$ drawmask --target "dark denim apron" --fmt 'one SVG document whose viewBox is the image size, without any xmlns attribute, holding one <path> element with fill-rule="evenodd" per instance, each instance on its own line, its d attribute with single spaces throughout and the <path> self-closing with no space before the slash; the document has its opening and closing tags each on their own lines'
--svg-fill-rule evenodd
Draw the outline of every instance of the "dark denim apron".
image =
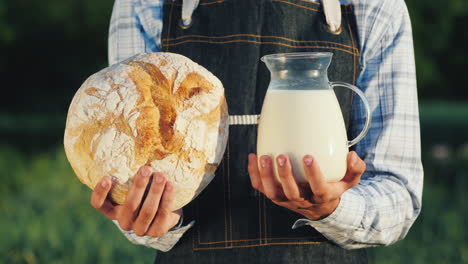
<svg viewBox="0 0 468 264">
<path fill-rule="evenodd" d="M 325 51 L 334 53 L 329 71 L 329 80 L 355 83 L 358 72 L 359 51 L 356 41 L 356 24 L 352 6 L 342 6 L 342 34 L 336 35 L 329 33 L 321 5 L 303 0 L 202 0 L 193 14 L 191 27 L 186 28 L 180 23 L 182 0 L 174 0 L 165 3 L 162 42 L 164 51 L 182 54 L 205 67 L 218 77 L 224 85 L 230 115 L 255 115 L 260 113 L 263 101 L 270 79 L 268 70 L 259 59 L 266 54 L 290 52 Z M 253 125 L 231 125 L 226 153 L 213 181 L 196 199 L 184 208 L 185 221 L 196 220 L 195 225 L 189 230 L 172 250 L 166 253 L 158 252 L 156 263 L 361 263 L 367 263 L 366 250 L 345 250 L 333 244 L 308 225 L 292 231 L 291 225 L 302 216 L 272 203 L 264 195 L 252 189 L 247 169 L 247 154 L 256 152 L 257 127 Z M 352 96 L 347 88 L 337 91 L 347 125 L 351 108 Z"/>
</svg>

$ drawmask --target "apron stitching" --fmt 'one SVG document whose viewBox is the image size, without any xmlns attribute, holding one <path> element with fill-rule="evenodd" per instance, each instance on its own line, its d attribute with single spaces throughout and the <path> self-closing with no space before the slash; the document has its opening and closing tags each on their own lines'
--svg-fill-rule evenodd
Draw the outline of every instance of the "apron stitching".
<svg viewBox="0 0 468 264">
<path fill-rule="evenodd" d="M 196 248 L 195 247 L 195 235 L 193 235 L 192 238 L 192 249 Z M 191 215 L 195 215 L 194 209 L 195 205 L 195 201 L 194 203 L 194 207 L 192 207 L 192 210 L 193 214 Z M 196 228 L 194 231 L 195 234 L 196 230 Z"/>
<path fill-rule="evenodd" d="M 174 2 L 172 2 L 170 11 L 169 12 L 169 24 L 168 28 L 167 37 L 171 36 L 170 35 L 172 24 L 172 16 L 173 12 Z M 169 46 L 167 44 L 166 48 L 166 52 L 170 51 L 169 50 Z"/>
<path fill-rule="evenodd" d="M 300 1 L 312 4 L 316 5 L 321 6 L 321 4 L 317 2 L 313 2 L 305 0 L 298 0 Z"/>
<path fill-rule="evenodd" d="M 352 42 L 353 49 L 355 49 L 355 45 L 354 38 L 353 39 L 354 32 L 353 32 L 350 24 L 351 24 L 347 13 L 346 15 L 345 15 L 348 26 L 349 33 L 351 40 L 351 44 Z M 353 86 L 356 82 L 356 56 L 357 55 L 353 54 Z"/>
<path fill-rule="evenodd" d="M 289 2 L 282 0 L 271 0 L 274 2 L 280 2 L 292 5 L 305 9 L 311 10 L 316 12 L 320 12 L 318 11 L 320 10 L 312 8 L 304 6 L 290 2 Z"/>
<path fill-rule="evenodd" d="M 259 228 L 260 244 L 264 243 L 263 242 L 262 237 L 262 223 L 261 202 L 261 198 L 262 198 L 259 192 L 255 190 L 256 196 L 257 194 L 258 206 L 259 222 Z"/>
<path fill-rule="evenodd" d="M 200 3 L 199 2 L 199 6 L 203 6 L 215 4 L 219 3 L 223 3 L 226 1 L 224 0 L 215 0 L 215 1 Z M 299 1 L 318 6 L 322 6 L 322 4 L 317 2 L 313 2 L 306 0 L 299 0 Z M 178 3 L 174 4 L 177 6 L 182 6 L 182 4 Z M 342 5 L 345 6 L 349 6 L 347 5 Z"/>
<path fill-rule="evenodd" d="M 200 222 L 197 226 L 197 230 L 198 242 L 199 243 L 201 242 L 200 233 L 201 235 L 200 228 L 201 224 Z M 197 212 L 196 219 L 200 219 L 199 217 L 200 213 L 199 215 L 199 210 L 198 201 L 196 206 Z M 195 249 L 195 246 L 194 247 Z"/>
<path fill-rule="evenodd" d="M 248 37 L 269 38 L 275 38 L 292 42 L 303 43 L 325 43 L 332 44 L 349 48 L 357 52 L 357 48 L 353 45 L 352 46 L 344 44 L 338 42 L 326 41 L 302 40 L 297 40 L 289 38 L 278 36 L 257 35 L 255 34 L 231 34 L 233 35 L 217 36 L 193 35 L 185 35 L 174 38 L 168 38 L 161 40 L 164 42 L 168 42 L 181 39 L 195 37 L 202 38 L 215 39 L 219 39 L 237 37 Z"/>
<path fill-rule="evenodd" d="M 345 13 L 346 15 L 346 19 L 348 24 L 349 32 L 350 30 L 350 35 L 352 46 L 353 49 L 357 51 L 356 54 L 358 56 L 360 56 L 360 52 L 358 46 L 357 48 L 357 43 L 355 42 L 354 35 L 354 31 L 352 31 L 352 29 L 350 25 L 349 13 L 351 13 L 353 9 L 351 8 L 353 7 L 349 6 L 350 11 Z"/>
<path fill-rule="evenodd" d="M 321 244 L 325 242 L 285 242 L 283 243 L 270 243 L 251 245 L 242 245 L 227 247 L 214 247 L 198 248 L 194 248 L 194 250 L 206 250 L 225 249 L 239 248 L 252 247 L 257 247 L 273 245 L 297 245 L 316 244 Z"/>
<path fill-rule="evenodd" d="M 260 238 L 255 238 L 257 239 L 247 239 L 235 240 L 219 241 L 209 242 L 205 242 L 199 243 L 202 245 L 219 244 L 229 242 L 231 243 L 236 242 L 247 242 L 260 240 Z"/>
<path fill-rule="evenodd" d="M 359 56 L 359 49 L 355 47 L 356 45 L 353 35 L 354 35 L 354 31 L 352 30 L 350 20 L 347 12 L 345 15 L 348 26 L 349 33 L 351 40 L 352 46 L 358 51 L 357 56 Z M 356 56 L 357 55 L 353 54 L 353 83 L 351 84 L 355 85 L 356 83 L 356 65 L 357 67 L 356 60 Z M 352 105 L 354 98 L 354 93 L 351 93 L 350 98 L 350 106 L 349 111 L 352 112 Z M 347 131 L 347 133 L 349 133 L 350 121 L 348 121 L 348 123 L 346 127 Z M 350 8 L 351 9 L 350 12 L 353 10 Z"/>
<path fill-rule="evenodd" d="M 226 191 L 224 188 L 223 193 L 224 198 L 223 207 L 225 223 L 225 240 L 229 239 L 228 238 L 227 231 L 227 218 L 226 201 Z M 226 165 L 226 158 L 223 163 L 223 185 L 225 189 L 226 183 L 225 185 Z M 229 140 L 228 138 L 227 147 L 228 148 L 229 146 Z M 225 246 L 227 246 L 227 242 L 226 241 Z M 227 159 L 227 154 L 226 157 Z M 229 171 L 229 168 L 228 169 Z"/>
<path fill-rule="evenodd" d="M 204 245 L 213 244 L 217 244 L 229 242 L 242 242 L 257 241 L 262 239 L 260 238 L 256 238 L 254 239 L 249 239 L 231 240 L 223 241 L 205 242 L 201 242 L 198 244 Z M 309 237 L 282 237 L 269 239 L 272 240 L 277 240 L 296 239 L 312 239 L 317 237 L 307 236 Z"/>
<path fill-rule="evenodd" d="M 201 222 L 198 226 L 198 243 L 202 242 L 201 241 L 201 237 L 200 239 L 201 234 L 200 230 Z M 199 208 L 197 204 L 197 219 L 199 219 L 199 214 L 200 216 L 199 212 Z"/>
<path fill-rule="evenodd" d="M 207 2 L 197 4 L 200 6 L 205 6 L 219 3 L 223 3 L 226 1 L 224 0 L 216 0 L 218 1 Z M 182 6 L 182 4 L 178 3 L 177 3 L 173 5 L 180 7 Z"/>
<path fill-rule="evenodd" d="M 336 47 L 322 46 L 294 46 L 282 43 L 276 42 L 262 42 L 246 40 L 234 40 L 218 42 L 213 41 L 195 40 L 186 40 L 188 41 L 177 42 L 179 43 L 164 44 L 168 47 L 171 46 L 175 46 L 187 43 L 199 43 L 220 44 L 225 44 L 242 42 L 258 44 L 270 44 L 284 46 L 288 47 L 301 49 L 302 48 L 315 48 L 332 49 L 339 50 L 353 55 L 356 53 L 340 48 Z"/>
<path fill-rule="evenodd" d="M 277 245 L 294 244 L 320 244 L 324 242 L 319 242 L 312 241 L 310 242 L 271 242 L 264 245 Z"/>
<path fill-rule="evenodd" d="M 287 0 L 272 0 L 270 1 L 276 2 L 280 2 L 296 6 L 304 9 L 308 9 L 317 12 L 323 12 L 323 10 L 320 10 L 313 8 L 300 5 Z M 303 0 L 298 0 L 304 2 L 309 3 L 318 4 L 316 5 L 322 6 L 322 4 L 313 2 L 311 2 Z M 346 4 L 348 5 L 340 5 L 345 7 L 352 6 L 351 4 Z M 347 12 L 347 11 L 348 10 L 344 11 Z"/>
<path fill-rule="evenodd" d="M 222 3 L 226 1 L 222 0 L 219 0 L 215 1 L 202 3 L 198 4 L 204 6 L 205 5 L 209 5 L 218 3 Z"/>
<path fill-rule="evenodd" d="M 231 195 L 230 176 L 230 167 L 231 169 L 230 162 L 230 148 L 228 143 L 227 147 L 227 151 L 228 167 L 227 173 L 228 175 L 228 199 L 229 217 L 229 222 L 230 230 L 229 228 L 230 233 L 229 235 L 231 242 L 232 240 L 232 220 L 231 199 Z M 231 244 L 230 246 L 232 246 L 232 241 Z"/>
<path fill-rule="evenodd" d="M 192 238 L 192 249 L 195 249 L 196 248 L 195 241 L 195 235 L 193 235 Z"/>
<path fill-rule="evenodd" d="M 215 1 L 202 3 L 199 3 L 199 6 L 206 6 L 220 3 L 224 3 L 226 1 L 224 0 L 219 0 Z M 323 5 L 321 3 L 306 1 L 308 0 L 298 0 L 306 3 L 315 5 L 319 7 Z M 174 3 L 175 6 L 181 7 L 183 5 L 179 3 Z M 287 3 L 291 3 L 286 1 L 285 1 L 271 0 L 274 1 L 282 2 Z M 352 5 L 349 4 L 346 4 L 344 5 L 341 6 L 347 7 Z M 321 12 L 323 11 L 317 10 L 315 11 L 319 12 Z M 304 7 L 300 5 L 298 5 L 301 7 Z M 313 10 L 315 10 L 314 8 Z"/>
</svg>

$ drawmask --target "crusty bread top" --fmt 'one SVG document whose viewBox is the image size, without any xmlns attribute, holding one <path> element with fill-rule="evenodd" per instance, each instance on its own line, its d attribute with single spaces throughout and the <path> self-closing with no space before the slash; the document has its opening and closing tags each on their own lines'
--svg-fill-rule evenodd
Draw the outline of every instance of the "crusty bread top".
<svg viewBox="0 0 468 264">
<path fill-rule="evenodd" d="M 224 153 L 228 135 L 228 115 L 223 86 L 219 80 L 207 70 L 181 54 L 162 53 L 140 54 L 104 69 L 88 78 L 74 96 L 68 112 L 64 141 L 67 157 L 79 179 L 90 188 L 94 187 L 104 175 L 112 176 L 114 182 L 110 197 L 117 203 L 123 203 L 134 176 L 142 165 L 149 164 L 157 171 L 162 171 L 175 186 L 176 194 L 172 209 L 180 208 L 195 198 L 212 179 Z"/>
</svg>

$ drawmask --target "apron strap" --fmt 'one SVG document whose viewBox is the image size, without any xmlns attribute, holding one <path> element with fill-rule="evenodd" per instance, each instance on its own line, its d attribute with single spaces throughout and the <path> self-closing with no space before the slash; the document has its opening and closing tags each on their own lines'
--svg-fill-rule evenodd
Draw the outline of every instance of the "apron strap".
<svg viewBox="0 0 468 264">
<path fill-rule="evenodd" d="M 331 33 L 336 34 L 340 34 L 342 30 L 341 27 L 341 8 L 339 0 L 321 0 L 322 2 L 327 24 Z M 182 9 L 182 18 L 180 22 L 180 26 L 185 29 L 191 26 L 192 20 L 192 15 L 194 11 L 199 5 L 199 0 L 183 0 Z"/>
<path fill-rule="evenodd" d="M 330 32 L 337 35 L 341 33 L 342 30 L 341 25 L 341 8 L 339 0 L 322 0 L 323 7 L 326 19 Z"/>
<path fill-rule="evenodd" d="M 180 22 L 180 26 L 185 29 L 189 27 L 192 23 L 192 15 L 194 11 L 198 6 L 199 2 L 199 0 L 183 0 L 182 9 L 182 18 Z"/>
<path fill-rule="evenodd" d="M 260 117 L 260 115 L 230 115 L 229 118 L 229 125 L 254 125 L 258 124 L 258 121 Z"/>
</svg>

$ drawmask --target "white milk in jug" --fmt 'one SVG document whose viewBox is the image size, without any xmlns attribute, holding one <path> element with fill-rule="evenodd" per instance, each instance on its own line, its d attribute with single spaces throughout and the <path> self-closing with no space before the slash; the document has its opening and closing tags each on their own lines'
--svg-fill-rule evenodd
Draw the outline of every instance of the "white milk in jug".
<svg viewBox="0 0 468 264">
<path fill-rule="evenodd" d="M 268 155 L 273 159 L 275 166 L 275 173 L 277 177 L 276 164 L 276 157 L 281 154 L 287 154 L 291 161 L 295 178 L 299 182 L 307 182 L 303 167 L 303 157 L 308 154 L 313 156 L 318 163 L 324 176 L 327 181 L 338 181 L 343 178 L 346 171 L 346 159 L 348 151 L 348 141 L 341 111 L 335 95 L 332 89 L 314 90 L 276 90 L 272 89 L 267 92 L 262 109 L 258 130 L 257 152 L 258 156 Z"/>
</svg>

